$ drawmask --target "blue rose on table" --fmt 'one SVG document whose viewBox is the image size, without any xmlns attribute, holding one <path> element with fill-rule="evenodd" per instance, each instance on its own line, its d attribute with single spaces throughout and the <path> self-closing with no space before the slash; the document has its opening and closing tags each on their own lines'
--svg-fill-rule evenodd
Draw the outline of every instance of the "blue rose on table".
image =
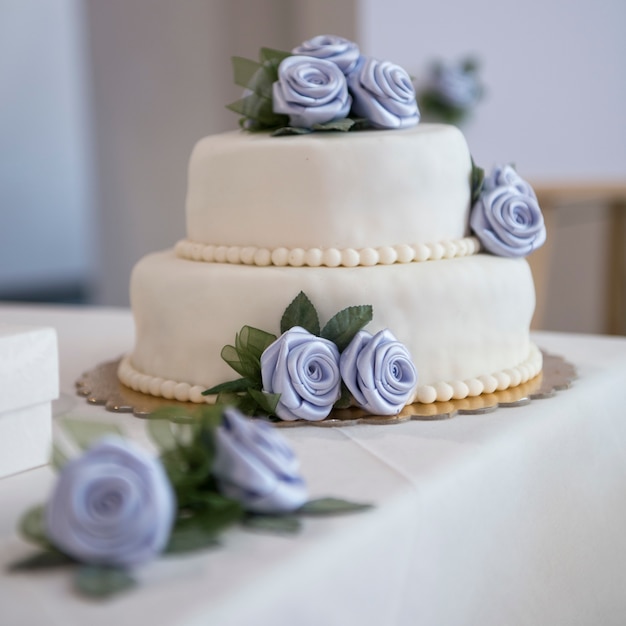
<svg viewBox="0 0 626 626">
<path fill-rule="evenodd" d="M 339 368 L 339 351 L 333 342 L 316 336 L 297 326 L 285 332 L 264 351 L 261 357 L 262 386 L 264 392 L 281 394 L 276 410 L 277 416 L 284 420 L 292 420 L 301 419 L 313 421 L 321 420 L 327 417 L 341 393 L 341 378 Z"/>
<path fill-rule="evenodd" d="M 45 522 L 48 539 L 60 550 L 80 562 L 113 566 L 128 567 L 143 563 L 158 555 L 165 547 L 169 539 L 176 512 L 176 502 L 173 490 L 160 461 L 133 444 L 118 437 L 106 437 L 87 450 L 82 456 L 68 462 L 62 469 L 45 512 Z"/>
<path fill-rule="evenodd" d="M 360 56 L 359 48 L 356 43 L 342 37 L 331 35 L 320 35 L 306 41 L 292 50 L 293 54 L 319 58 L 334 62 L 341 70 L 344 74 L 348 74 L 355 67 Z"/>
<path fill-rule="evenodd" d="M 295 455 L 285 439 L 274 427 L 257 419 L 252 420 L 245 417 L 238 411 L 232 408 L 225 410 L 222 425 L 216 430 L 216 454 L 213 470 L 218 480 L 221 492 L 226 496 L 240 502 L 246 510 L 259 513 L 284 513 L 292 511 L 303 505 L 307 498 L 306 485 L 299 472 L 299 464 Z"/>
<path fill-rule="evenodd" d="M 382 129 L 398 129 L 411 127 L 417 124 L 420 117 L 416 99 L 415 89 L 407 72 L 399 66 L 390 62 L 362 57 L 355 68 L 347 77 L 349 88 L 353 98 L 352 111 L 354 115 L 365 118 L 369 121 L 372 126 Z"/>
<path fill-rule="evenodd" d="M 407 349 L 389 330 L 382 330 L 373 336 L 361 329 L 341 355 L 340 369 L 344 382 L 358 405 L 374 415 L 396 415 L 410 399 L 417 384 L 417 372 Z"/>
<path fill-rule="evenodd" d="M 310 128 L 318 124 L 323 124 L 346 117 L 350 111 L 352 100 L 349 94 L 345 76 L 339 67 L 334 62 L 307 56 L 296 55 L 285 58 L 280 64 L 278 70 L 278 80 L 273 85 L 273 112 L 289 116 L 290 126 L 301 128 Z"/>
<path fill-rule="evenodd" d="M 509 186 L 514 187 L 519 193 L 536 199 L 536 195 L 531 185 L 519 175 L 512 165 L 507 164 L 505 165 L 496 165 L 489 174 L 485 177 L 482 188 L 486 191 L 490 191 L 498 187 Z"/>
<path fill-rule="evenodd" d="M 546 230 L 542 214 L 535 195 L 525 193 L 517 186 L 508 185 L 484 189 L 472 209 L 470 217 L 470 226 L 486 250 L 496 255 L 508 257 L 525 257 L 542 245 L 546 239 Z"/>
</svg>

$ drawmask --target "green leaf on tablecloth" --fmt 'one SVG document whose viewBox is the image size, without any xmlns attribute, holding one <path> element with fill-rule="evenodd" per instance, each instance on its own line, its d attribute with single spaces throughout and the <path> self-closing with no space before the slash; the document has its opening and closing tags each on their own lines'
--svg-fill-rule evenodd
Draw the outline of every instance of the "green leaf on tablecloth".
<svg viewBox="0 0 626 626">
<path fill-rule="evenodd" d="M 19 531 L 25 539 L 46 549 L 54 549 L 47 536 L 45 530 L 45 509 L 43 505 L 39 505 L 32 508 L 25 513 L 20 520 L 19 525 Z"/>
<path fill-rule="evenodd" d="M 216 544 L 218 536 L 227 528 L 240 521 L 244 515 L 244 511 L 239 503 L 224 497 L 215 492 L 199 492 L 187 502 L 187 507 L 176 521 L 170 537 L 166 552 L 173 553 L 191 551 L 196 549 L 209 547 Z"/>
<path fill-rule="evenodd" d="M 314 306 L 304 292 L 300 291 L 296 297 L 287 307 L 281 319 L 280 324 L 281 333 L 284 333 L 293 327 L 298 326 L 303 328 L 314 335 L 320 336 L 320 324 L 318 314 Z"/>
<path fill-rule="evenodd" d="M 335 343 L 340 352 L 344 350 L 356 334 L 359 331 L 372 320 L 373 314 L 373 309 L 371 305 L 360 305 L 345 308 L 334 315 L 324 327 L 321 332 L 321 336 Z"/>
<path fill-rule="evenodd" d="M 123 432 L 116 424 L 103 422 L 95 422 L 77 419 L 64 418 L 62 422 L 63 427 L 79 447 L 85 449 L 89 447 L 104 436 L 111 435 L 123 436 Z"/>
<path fill-rule="evenodd" d="M 52 447 L 52 452 L 50 462 L 54 469 L 59 470 L 67 463 L 68 459 L 67 455 L 63 452 L 59 445 L 55 443 Z"/>
<path fill-rule="evenodd" d="M 372 508 L 372 504 L 351 502 L 347 500 L 329 497 L 309 501 L 297 510 L 297 513 L 307 515 L 329 515 L 363 511 Z"/>
<path fill-rule="evenodd" d="M 72 565 L 76 563 L 74 559 L 56 550 L 47 550 L 36 553 L 13 563 L 9 567 L 9 571 L 19 572 L 20 571 L 33 571 L 65 566 Z"/>
<path fill-rule="evenodd" d="M 249 514 L 242 521 L 243 526 L 249 529 L 278 534 L 296 534 L 301 528 L 301 521 L 293 515 L 271 515 Z"/>
<path fill-rule="evenodd" d="M 77 568 L 74 578 L 74 583 L 77 589 L 83 594 L 93 598 L 101 599 L 105 599 L 123 591 L 127 591 L 137 585 L 136 580 L 123 569 L 102 566 L 90 565 L 83 565 Z"/>
</svg>

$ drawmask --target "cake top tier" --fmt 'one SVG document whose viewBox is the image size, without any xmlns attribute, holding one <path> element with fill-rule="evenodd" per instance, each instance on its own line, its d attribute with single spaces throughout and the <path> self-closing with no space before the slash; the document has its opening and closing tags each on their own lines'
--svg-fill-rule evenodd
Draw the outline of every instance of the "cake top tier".
<svg viewBox="0 0 626 626">
<path fill-rule="evenodd" d="M 359 248 L 435 242 L 463 237 L 467 234 L 470 197 L 471 158 L 463 134 L 453 126 L 421 124 L 404 130 L 339 133 L 314 133 L 302 136 L 273 137 L 266 133 L 231 132 L 207 137 L 198 142 L 191 155 L 186 209 L 188 238 L 194 242 L 227 246 L 263 246 L 269 248 Z"/>
</svg>

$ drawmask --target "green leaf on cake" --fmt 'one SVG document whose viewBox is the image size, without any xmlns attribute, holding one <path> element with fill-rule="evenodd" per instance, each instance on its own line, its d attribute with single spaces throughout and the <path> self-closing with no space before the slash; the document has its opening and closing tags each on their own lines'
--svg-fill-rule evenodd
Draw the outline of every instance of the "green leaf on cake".
<svg viewBox="0 0 626 626">
<path fill-rule="evenodd" d="M 278 137 L 278 136 L 301 135 L 309 134 L 313 131 L 311 129 L 298 127 L 285 126 L 278 128 L 272 132 L 272 136 Z"/>
<path fill-rule="evenodd" d="M 268 393 L 253 389 L 249 389 L 248 392 L 251 397 L 266 415 L 274 415 L 277 406 L 280 399 L 281 394 L 273 393 Z"/>
<path fill-rule="evenodd" d="M 292 55 L 292 53 L 267 47 L 262 47 L 260 50 L 260 60 L 263 62 L 269 62 L 277 67 L 284 59 Z"/>
<path fill-rule="evenodd" d="M 255 74 L 261 69 L 262 64 L 256 61 L 242 57 L 237 56 L 233 56 L 231 60 L 233 69 L 233 79 L 235 84 L 244 88 L 250 88 L 249 85 Z"/>
<path fill-rule="evenodd" d="M 346 409 L 350 407 L 351 403 L 352 397 L 346 385 L 342 379 L 341 386 L 341 394 L 339 400 L 337 400 L 333 406 L 336 409 Z"/>
<path fill-rule="evenodd" d="M 244 326 L 241 330 L 236 341 L 236 345 L 240 348 L 251 354 L 251 356 L 259 360 L 267 347 L 277 339 L 276 335 L 248 326 Z"/>
<path fill-rule="evenodd" d="M 227 394 L 234 394 L 246 391 L 255 386 L 256 383 L 250 378 L 241 378 L 221 383 L 202 392 L 202 395 Z"/>
<path fill-rule="evenodd" d="M 322 124 L 315 124 L 313 127 L 314 130 L 327 131 L 339 131 L 346 132 L 351 130 L 355 124 L 354 120 L 350 118 L 343 118 L 341 119 L 335 120 Z"/>
<path fill-rule="evenodd" d="M 281 334 L 296 326 L 300 326 L 312 334 L 318 336 L 320 335 L 320 324 L 318 315 L 315 308 L 307 296 L 301 291 L 289 305 L 285 311 L 281 319 L 280 324 Z"/>
<path fill-rule="evenodd" d="M 360 305 L 346 308 L 339 312 L 326 324 L 321 332 L 321 336 L 334 342 L 337 346 L 340 352 L 344 350 L 359 330 L 360 330 L 372 320 L 373 310 L 371 305 Z"/>
<path fill-rule="evenodd" d="M 87 596 L 99 599 L 105 599 L 123 591 L 129 590 L 137 584 L 134 578 L 123 569 L 94 565 L 83 565 L 78 568 L 75 575 L 74 582 L 77 589 L 82 593 Z"/>
<path fill-rule="evenodd" d="M 478 199 L 481 193 L 484 181 L 485 175 L 485 171 L 482 167 L 477 166 L 472 157 L 471 162 L 472 167 L 471 174 L 471 205 L 473 206 Z"/>
</svg>

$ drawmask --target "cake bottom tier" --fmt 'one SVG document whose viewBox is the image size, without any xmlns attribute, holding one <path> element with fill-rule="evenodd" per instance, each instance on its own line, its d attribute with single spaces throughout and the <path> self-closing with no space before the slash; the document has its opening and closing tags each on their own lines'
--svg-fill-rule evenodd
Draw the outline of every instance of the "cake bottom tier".
<svg viewBox="0 0 626 626">
<path fill-rule="evenodd" d="M 528 264 L 523 259 L 510 259 L 481 254 L 468 257 L 425 262 L 364 267 L 265 267 L 198 262 L 177 258 L 173 250 L 146 255 L 135 267 L 131 279 L 131 302 L 136 328 L 136 340 L 133 352 L 123 358 L 118 372 L 122 383 L 144 393 L 182 401 L 203 402 L 212 400 L 200 394 L 205 389 L 238 376 L 219 356 L 224 345 L 234 344 L 235 335 L 246 324 L 278 335 L 282 313 L 299 292 L 303 291 L 316 307 L 322 325 L 344 307 L 369 303 L 373 308 L 373 321 L 365 328 L 372 333 L 387 327 L 409 349 L 418 372 L 418 385 L 413 401 L 434 402 L 488 393 L 524 383 L 541 371 L 541 353 L 529 340 L 529 328 L 535 305 L 534 285 Z"/>
</svg>

